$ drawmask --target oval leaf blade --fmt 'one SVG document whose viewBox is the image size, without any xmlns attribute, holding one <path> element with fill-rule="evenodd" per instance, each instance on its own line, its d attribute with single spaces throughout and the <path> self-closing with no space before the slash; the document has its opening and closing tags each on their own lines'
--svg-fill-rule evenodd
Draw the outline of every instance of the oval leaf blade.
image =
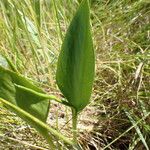
<svg viewBox="0 0 150 150">
<path fill-rule="evenodd" d="M 1 98 L 9 100 L 9 102 L 10 102 L 18 106 L 26 111 L 31 114 L 43 121 L 46 121 L 47 116 L 49 109 L 49 101 L 44 99 L 44 98 L 37 95 L 31 93 L 27 91 L 25 91 L 21 89 L 17 86 L 15 85 L 19 85 L 33 90 L 39 93 L 44 93 L 41 89 L 34 85 L 32 83 L 22 76 L 14 72 L 4 68 L 0 67 L 0 96 Z"/>
<path fill-rule="evenodd" d="M 14 72 L 4 68 L 0 66 L 0 102 L 4 103 L 6 106 L 14 112 L 20 117 L 32 126 L 41 134 L 42 134 L 45 139 L 54 147 L 52 140 L 52 138 L 49 134 L 49 132 L 58 138 L 68 143 L 69 144 L 73 144 L 72 142 L 55 130 L 49 127 L 45 124 L 47 119 L 49 108 L 49 101 L 48 99 L 52 98 L 56 98 L 55 97 L 48 95 L 47 95 L 39 88 L 33 84 L 27 79 L 17 73 Z"/>
<path fill-rule="evenodd" d="M 90 17 L 89 4 L 88 0 L 83 0 L 72 21 L 66 34 L 59 57 L 57 66 L 56 79 L 59 88 L 70 104 L 71 105 L 78 111 L 82 110 L 89 102 L 89 101 L 91 94 L 94 76 L 95 61 L 94 57 L 94 53 L 92 39 L 90 29 Z"/>
<path fill-rule="evenodd" d="M 18 85 L 31 89 L 37 92 L 38 93 L 43 93 L 43 91 L 26 79 L 18 74 L 9 70 L 0 67 L 0 98 L 2 98 L 6 100 L 10 103 L 22 109 L 28 113 L 32 115 L 45 123 L 47 118 L 49 109 L 49 101 L 42 97 L 41 97 L 38 95 L 28 91 L 23 90 L 16 85 Z M 48 133 L 48 131 L 37 124 L 33 122 L 32 122 L 27 118 L 23 116 L 19 113 L 16 114 L 23 119 L 28 123 L 34 127 L 46 138 L 48 142 L 51 142 L 51 138 Z"/>
</svg>

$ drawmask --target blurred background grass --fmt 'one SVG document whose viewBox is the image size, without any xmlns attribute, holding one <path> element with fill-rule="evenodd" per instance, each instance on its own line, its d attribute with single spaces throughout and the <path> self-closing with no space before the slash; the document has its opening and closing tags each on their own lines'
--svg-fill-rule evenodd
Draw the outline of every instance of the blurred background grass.
<svg viewBox="0 0 150 150">
<path fill-rule="evenodd" d="M 84 150 L 93 149 L 99 150 L 103 149 L 118 150 L 149 150 L 150 144 L 150 56 L 150 0 L 91 0 L 91 20 L 96 60 L 96 73 L 91 102 L 81 115 L 78 128 L 80 133 L 79 138 L 79 142 Z M 56 95 L 61 96 L 55 81 L 55 75 L 57 60 L 60 50 L 62 41 L 68 26 L 79 4 L 77 0 L 0 0 L 0 53 L 6 56 L 14 65 L 19 72 L 30 79 L 34 80 L 48 92 Z M 38 149 L 35 145 L 45 148 L 47 148 L 47 144 L 35 131 L 16 116 L 5 109 L 0 104 L 0 149 Z M 51 113 L 48 122 L 52 126 L 63 129 L 66 135 L 71 136 L 68 130 L 69 122 L 69 110 L 55 103 L 51 107 Z M 63 149 L 68 149 L 63 145 Z"/>
</svg>

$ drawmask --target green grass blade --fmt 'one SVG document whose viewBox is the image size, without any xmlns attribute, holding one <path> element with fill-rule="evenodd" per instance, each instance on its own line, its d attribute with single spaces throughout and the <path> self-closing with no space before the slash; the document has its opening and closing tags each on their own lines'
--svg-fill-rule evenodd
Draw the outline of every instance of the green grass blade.
<svg viewBox="0 0 150 150">
<path fill-rule="evenodd" d="M 38 26 L 40 29 L 41 25 L 41 0 L 34 0 L 33 3 L 35 4 L 33 4 L 36 16 L 36 19 L 38 23 Z"/>
<path fill-rule="evenodd" d="M 138 125 L 136 125 L 136 121 L 135 121 L 127 110 L 125 112 L 131 122 L 135 128 L 136 131 L 138 135 L 146 149 L 147 150 L 149 150 L 149 148 L 146 141 L 145 140 L 143 135 Z"/>
<path fill-rule="evenodd" d="M 134 128 L 141 122 L 147 118 L 149 117 L 150 113 L 150 112 L 145 116 L 143 117 L 139 120 L 133 125 L 130 127 L 124 132 L 116 138 L 106 146 L 102 149 L 104 150 L 108 148 L 120 138 L 126 134 L 128 132 Z"/>
<path fill-rule="evenodd" d="M 4 104 L 12 110 L 22 118 L 31 123 L 33 126 L 38 125 L 41 129 L 41 131 L 48 132 L 52 133 L 52 134 L 61 140 L 62 140 L 67 143 L 71 145 L 74 145 L 74 143 L 64 136 L 55 130 L 51 128 L 46 124 L 37 118 L 28 113 L 22 109 L 14 105 L 8 101 L 1 98 L 0 97 L 0 102 L 4 103 Z"/>
</svg>

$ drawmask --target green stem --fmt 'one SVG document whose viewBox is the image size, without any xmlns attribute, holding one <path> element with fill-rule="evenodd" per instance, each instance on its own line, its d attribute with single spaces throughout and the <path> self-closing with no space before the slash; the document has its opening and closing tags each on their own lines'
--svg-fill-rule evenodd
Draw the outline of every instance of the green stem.
<svg viewBox="0 0 150 150">
<path fill-rule="evenodd" d="M 29 123 L 35 127 L 35 125 L 42 129 L 41 131 L 43 130 L 44 132 L 41 132 L 43 133 L 42 135 L 45 137 L 44 135 L 43 134 L 45 134 L 45 130 L 46 130 L 55 136 L 59 139 L 63 141 L 68 144 L 73 145 L 74 143 L 69 139 L 62 134 L 56 130 L 48 126 L 48 125 L 37 118 L 33 116 L 27 112 L 17 106 L 13 104 L 8 101 L 1 98 L 0 97 L 0 102 L 4 103 L 7 106 L 14 112 L 21 115 L 19 116 L 25 120 L 26 121 L 27 119 Z"/>
<path fill-rule="evenodd" d="M 73 141 L 76 145 L 77 143 L 77 122 L 78 116 L 77 112 L 73 107 L 72 110 L 72 118 L 73 116 L 72 120 L 72 124 L 73 136 Z"/>
<path fill-rule="evenodd" d="M 51 137 L 49 136 L 51 135 L 47 135 L 46 137 L 45 135 L 45 138 L 47 142 L 48 143 L 50 148 L 52 149 L 50 150 L 55 150 L 56 148 L 53 142 Z"/>
</svg>

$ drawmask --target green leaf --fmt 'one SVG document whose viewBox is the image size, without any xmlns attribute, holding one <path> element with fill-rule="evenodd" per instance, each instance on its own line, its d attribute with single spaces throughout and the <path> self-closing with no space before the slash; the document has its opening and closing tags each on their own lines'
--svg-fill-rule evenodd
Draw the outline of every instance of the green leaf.
<svg viewBox="0 0 150 150">
<path fill-rule="evenodd" d="M 43 91 L 26 79 L 18 74 L 4 68 L 0 67 L 0 98 L 2 98 L 9 101 L 11 103 L 27 112 L 40 120 L 44 122 L 46 122 L 47 117 L 49 109 L 49 101 L 44 99 L 43 97 L 29 91 L 26 91 L 16 85 L 18 85 L 31 89 L 39 93 L 44 93 Z M 44 130 L 37 125 L 32 123 L 22 116 L 21 114 L 17 113 L 20 117 L 26 121 L 31 125 L 35 127 L 43 136 L 47 138 L 49 136 L 47 131 L 45 130 Z"/>
<path fill-rule="evenodd" d="M 53 144 L 51 136 L 50 137 L 49 132 L 59 138 L 70 144 L 72 144 L 72 142 L 55 130 L 49 127 L 45 124 L 48 115 L 49 107 L 49 100 L 47 99 L 55 99 L 58 101 L 56 97 L 52 95 L 48 95 L 44 93 L 41 89 L 34 85 L 32 83 L 22 76 L 16 73 L 6 69 L 0 67 L 0 101 L 3 103 L 20 117 L 24 120 L 31 125 L 36 128 L 37 131 L 39 131 L 52 147 L 51 148 L 55 149 L 54 145 Z"/>
<path fill-rule="evenodd" d="M 27 92 L 23 90 L 17 86 L 15 85 L 20 85 L 33 90 L 40 93 L 44 93 L 43 91 L 26 79 L 20 75 L 9 70 L 0 67 L 0 96 L 1 98 L 9 100 L 12 103 L 19 106 L 21 108 L 30 113 L 36 117 L 43 121 L 46 121 L 47 116 L 49 108 L 49 101 L 47 101 L 43 100 L 43 97 L 38 96 L 29 92 Z M 41 108 L 45 108 L 41 110 Z"/>
<path fill-rule="evenodd" d="M 70 104 L 71 105 L 78 111 L 82 110 L 89 102 L 89 101 L 91 94 L 94 76 L 95 61 L 94 57 L 94 53 L 92 39 L 90 29 L 90 19 L 89 4 L 88 0 L 83 0 L 72 21 L 66 34 L 62 47 L 58 62 L 56 77 L 57 82 L 58 86 Z"/>
</svg>

